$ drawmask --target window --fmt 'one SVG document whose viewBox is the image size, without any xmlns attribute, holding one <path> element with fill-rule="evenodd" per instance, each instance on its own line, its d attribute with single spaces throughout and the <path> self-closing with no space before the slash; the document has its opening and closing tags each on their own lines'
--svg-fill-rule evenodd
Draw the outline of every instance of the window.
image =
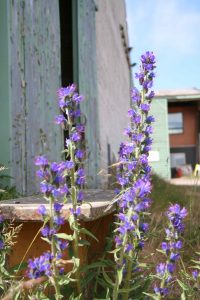
<svg viewBox="0 0 200 300">
<path fill-rule="evenodd" d="M 170 154 L 171 162 L 171 168 L 175 168 L 179 166 L 185 165 L 186 163 L 186 154 L 184 153 L 172 153 Z"/>
<path fill-rule="evenodd" d="M 169 113 L 168 116 L 168 125 L 169 133 L 172 134 L 178 134 L 183 133 L 183 114 L 180 112 L 176 113 Z"/>
</svg>

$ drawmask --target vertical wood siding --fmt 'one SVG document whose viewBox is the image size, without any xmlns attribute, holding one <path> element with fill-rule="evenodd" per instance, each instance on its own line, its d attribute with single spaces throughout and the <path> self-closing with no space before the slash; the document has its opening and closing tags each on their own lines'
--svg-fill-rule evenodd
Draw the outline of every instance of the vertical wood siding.
<svg viewBox="0 0 200 300">
<path fill-rule="evenodd" d="M 11 63 L 10 67 L 11 85 L 11 94 L 12 134 L 11 138 L 12 148 L 11 174 L 14 178 L 13 182 L 17 187 L 18 191 L 23 194 L 30 194 L 35 193 L 38 189 L 38 184 L 35 177 L 34 156 L 47 153 L 47 157 L 52 160 L 59 160 L 62 147 L 63 140 L 60 128 L 54 124 L 54 117 L 58 112 L 56 100 L 56 91 L 60 84 L 60 36 L 59 13 L 59 4 L 57 0 L 18 0 L 19 1 L 10 0 L 10 49 Z"/>
<path fill-rule="evenodd" d="M 77 73 L 75 77 L 78 77 L 78 82 L 80 93 L 84 94 L 85 100 L 81 106 L 81 108 L 86 117 L 87 122 L 86 135 L 86 141 L 89 152 L 89 163 L 87 164 L 88 186 L 93 188 L 97 187 L 98 182 L 98 178 L 97 174 L 99 170 L 99 130 L 97 93 L 97 82 L 96 49 L 95 11 L 95 5 L 94 0 L 77 0 L 76 4 L 77 8 L 77 20 L 78 24 L 77 29 L 77 36 L 78 58 Z"/>
</svg>

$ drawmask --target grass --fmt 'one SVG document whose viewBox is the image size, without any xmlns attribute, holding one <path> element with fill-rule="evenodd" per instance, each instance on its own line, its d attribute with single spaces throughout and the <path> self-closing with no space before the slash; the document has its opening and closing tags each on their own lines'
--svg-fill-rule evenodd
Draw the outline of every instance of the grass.
<svg viewBox="0 0 200 300">
<path fill-rule="evenodd" d="M 200 186 L 183 186 L 173 185 L 169 183 L 155 175 L 154 175 L 152 179 L 153 187 L 151 197 L 153 201 L 151 209 L 150 224 L 150 235 L 149 240 L 147 244 L 147 248 L 149 253 L 154 252 L 155 254 L 152 258 L 152 262 L 155 263 L 157 262 L 159 254 L 156 254 L 156 248 L 160 248 L 161 241 L 162 242 L 165 235 L 164 230 L 166 226 L 167 219 L 165 213 L 171 203 L 178 203 L 182 206 L 186 207 L 188 211 L 188 215 L 185 221 L 185 232 L 183 237 L 184 241 L 184 247 L 182 255 L 185 264 L 190 264 L 191 257 L 195 257 L 195 252 L 200 251 Z"/>
</svg>

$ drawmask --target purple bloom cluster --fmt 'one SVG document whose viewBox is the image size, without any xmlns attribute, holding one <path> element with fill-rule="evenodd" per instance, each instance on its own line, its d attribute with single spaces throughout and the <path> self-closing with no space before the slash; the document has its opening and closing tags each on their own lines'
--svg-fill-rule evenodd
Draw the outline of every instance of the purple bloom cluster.
<svg viewBox="0 0 200 300">
<path fill-rule="evenodd" d="M 32 260 L 33 259 L 29 259 L 28 264 L 28 272 L 27 274 L 29 278 L 34 279 L 44 276 L 51 276 L 52 274 L 51 264 L 53 257 L 53 256 L 50 252 L 46 252 L 42 255 Z"/>
<path fill-rule="evenodd" d="M 117 180 L 123 191 L 120 195 L 118 203 L 120 208 L 119 218 L 120 224 L 117 230 L 118 233 L 115 238 L 116 247 L 121 247 L 124 238 L 126 242 L 125 249 L 141 249 L 144 245 L 145 235 L 148 230 L 148 224 L 141 222 L 140 219 L 141 215 L 149 208 L 151 202 L 148 196 L 151 190 L 150 176 L 151 168 L 148 163 L 148 153 L 151 149 L 152 140 L 150 136 L 153 130 L 151 124 L 154 120 L 153 116 L 149 115 L 150 105 L 152 99 L 154 95 L 154 91 L 149 91 L 153 84 L 153 79 L 155 76 L 153 72 L 155 65 L 155 58 L 152 52 L 147 52 L 141 56 L 141 64 L 140 73 L 137 73 L 136 76 L 142 88 L 141 93 L 135 86 L 131 91 L 132 107 L 129 109 L 128 114 L 131 120 L 131 126 L 125 129 L 124 133 L 130 140 L 121 143 L 119 152 L 120 160 L 120 164 L 118 169 Z M 130 236 L 134 242 L 134 246 L 130 246 Z"/>
<path fill-rule="evenodd" d="M 180 236 L 183 232 L 184 228 L 183 220 L 187 215 L 187 211 L 185 208 L 181 208 L 179 204 L 175 204 L 170 206 L 166 214 L 168 218 L 169 222 L 169 226 L 165 229 L 166 235 L 166 239 L 161 245 L 163 251 L 167 258 L 166 263 L 161 263 L 157 265 L 156 270 L 156 275 L 161 281 L 160 288 L 156 285 L 154 289 L 155 294 L 159 296 L 165 296 L 169 292 L 168 288 L 168 284 L 172 279 L 172 274 L 174 273 L 176 265 L 176 261 L 180 258 L 180 251 L 182 247 L 182 241 L 180 240 Z"/>
</svg>

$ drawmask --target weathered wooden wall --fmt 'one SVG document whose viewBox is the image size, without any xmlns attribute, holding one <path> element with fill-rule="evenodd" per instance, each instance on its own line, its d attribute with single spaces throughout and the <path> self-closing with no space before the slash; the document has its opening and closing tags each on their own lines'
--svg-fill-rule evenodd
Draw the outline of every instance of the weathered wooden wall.
<svg viewBox="0 0 200 300">
<path fill-rule="evenodd" d="M 13 182 L 16 186 L 19 192 L 23 194 L 31 194 L 36 192 L 38 184 L 35 179 L 34 156 L 45 153 L 51 159 L 55 160 L 59 159 L 63 141 L 60 129 L 54 125 L 54 116 L 58 111 L 56 101 L 56 91 L 60 85 L 60 47 L 59 2 L 56 0 L 51 0 L 50 4 L 48 0 L 23 0 L 13 1 L 9 0 L 9 13 L 10 55 L 11 99 L 11 174 L 14 178 Z"/>
<path fill-rule="evenodd" d="M 98 184 L 98 178 L 97 174 L 100 168 L 99 163 L 100 150 L 99 131 L 98 102 L 102 100 L 97 98 L 97 72 L 96 49 L 95 6 L 94 0 L 78 0 L 72 2 L 73 4 L 74 20 L 77 20 L 77 26 L 75 23 L 77 38 L 74 37 L 74 52 L 76 55 L 77 59 L 75 63 L 75 80 L 77 80 L 80 92 L 85 96 L 85 101 L 81 105 L 82 112 L 86 117 L 86 141 L 89 152 L 89 163 L 87 163 L 86 169 L 88 177 L 87 183 L 88 187 L 96 188 Z"/>
</svg>

